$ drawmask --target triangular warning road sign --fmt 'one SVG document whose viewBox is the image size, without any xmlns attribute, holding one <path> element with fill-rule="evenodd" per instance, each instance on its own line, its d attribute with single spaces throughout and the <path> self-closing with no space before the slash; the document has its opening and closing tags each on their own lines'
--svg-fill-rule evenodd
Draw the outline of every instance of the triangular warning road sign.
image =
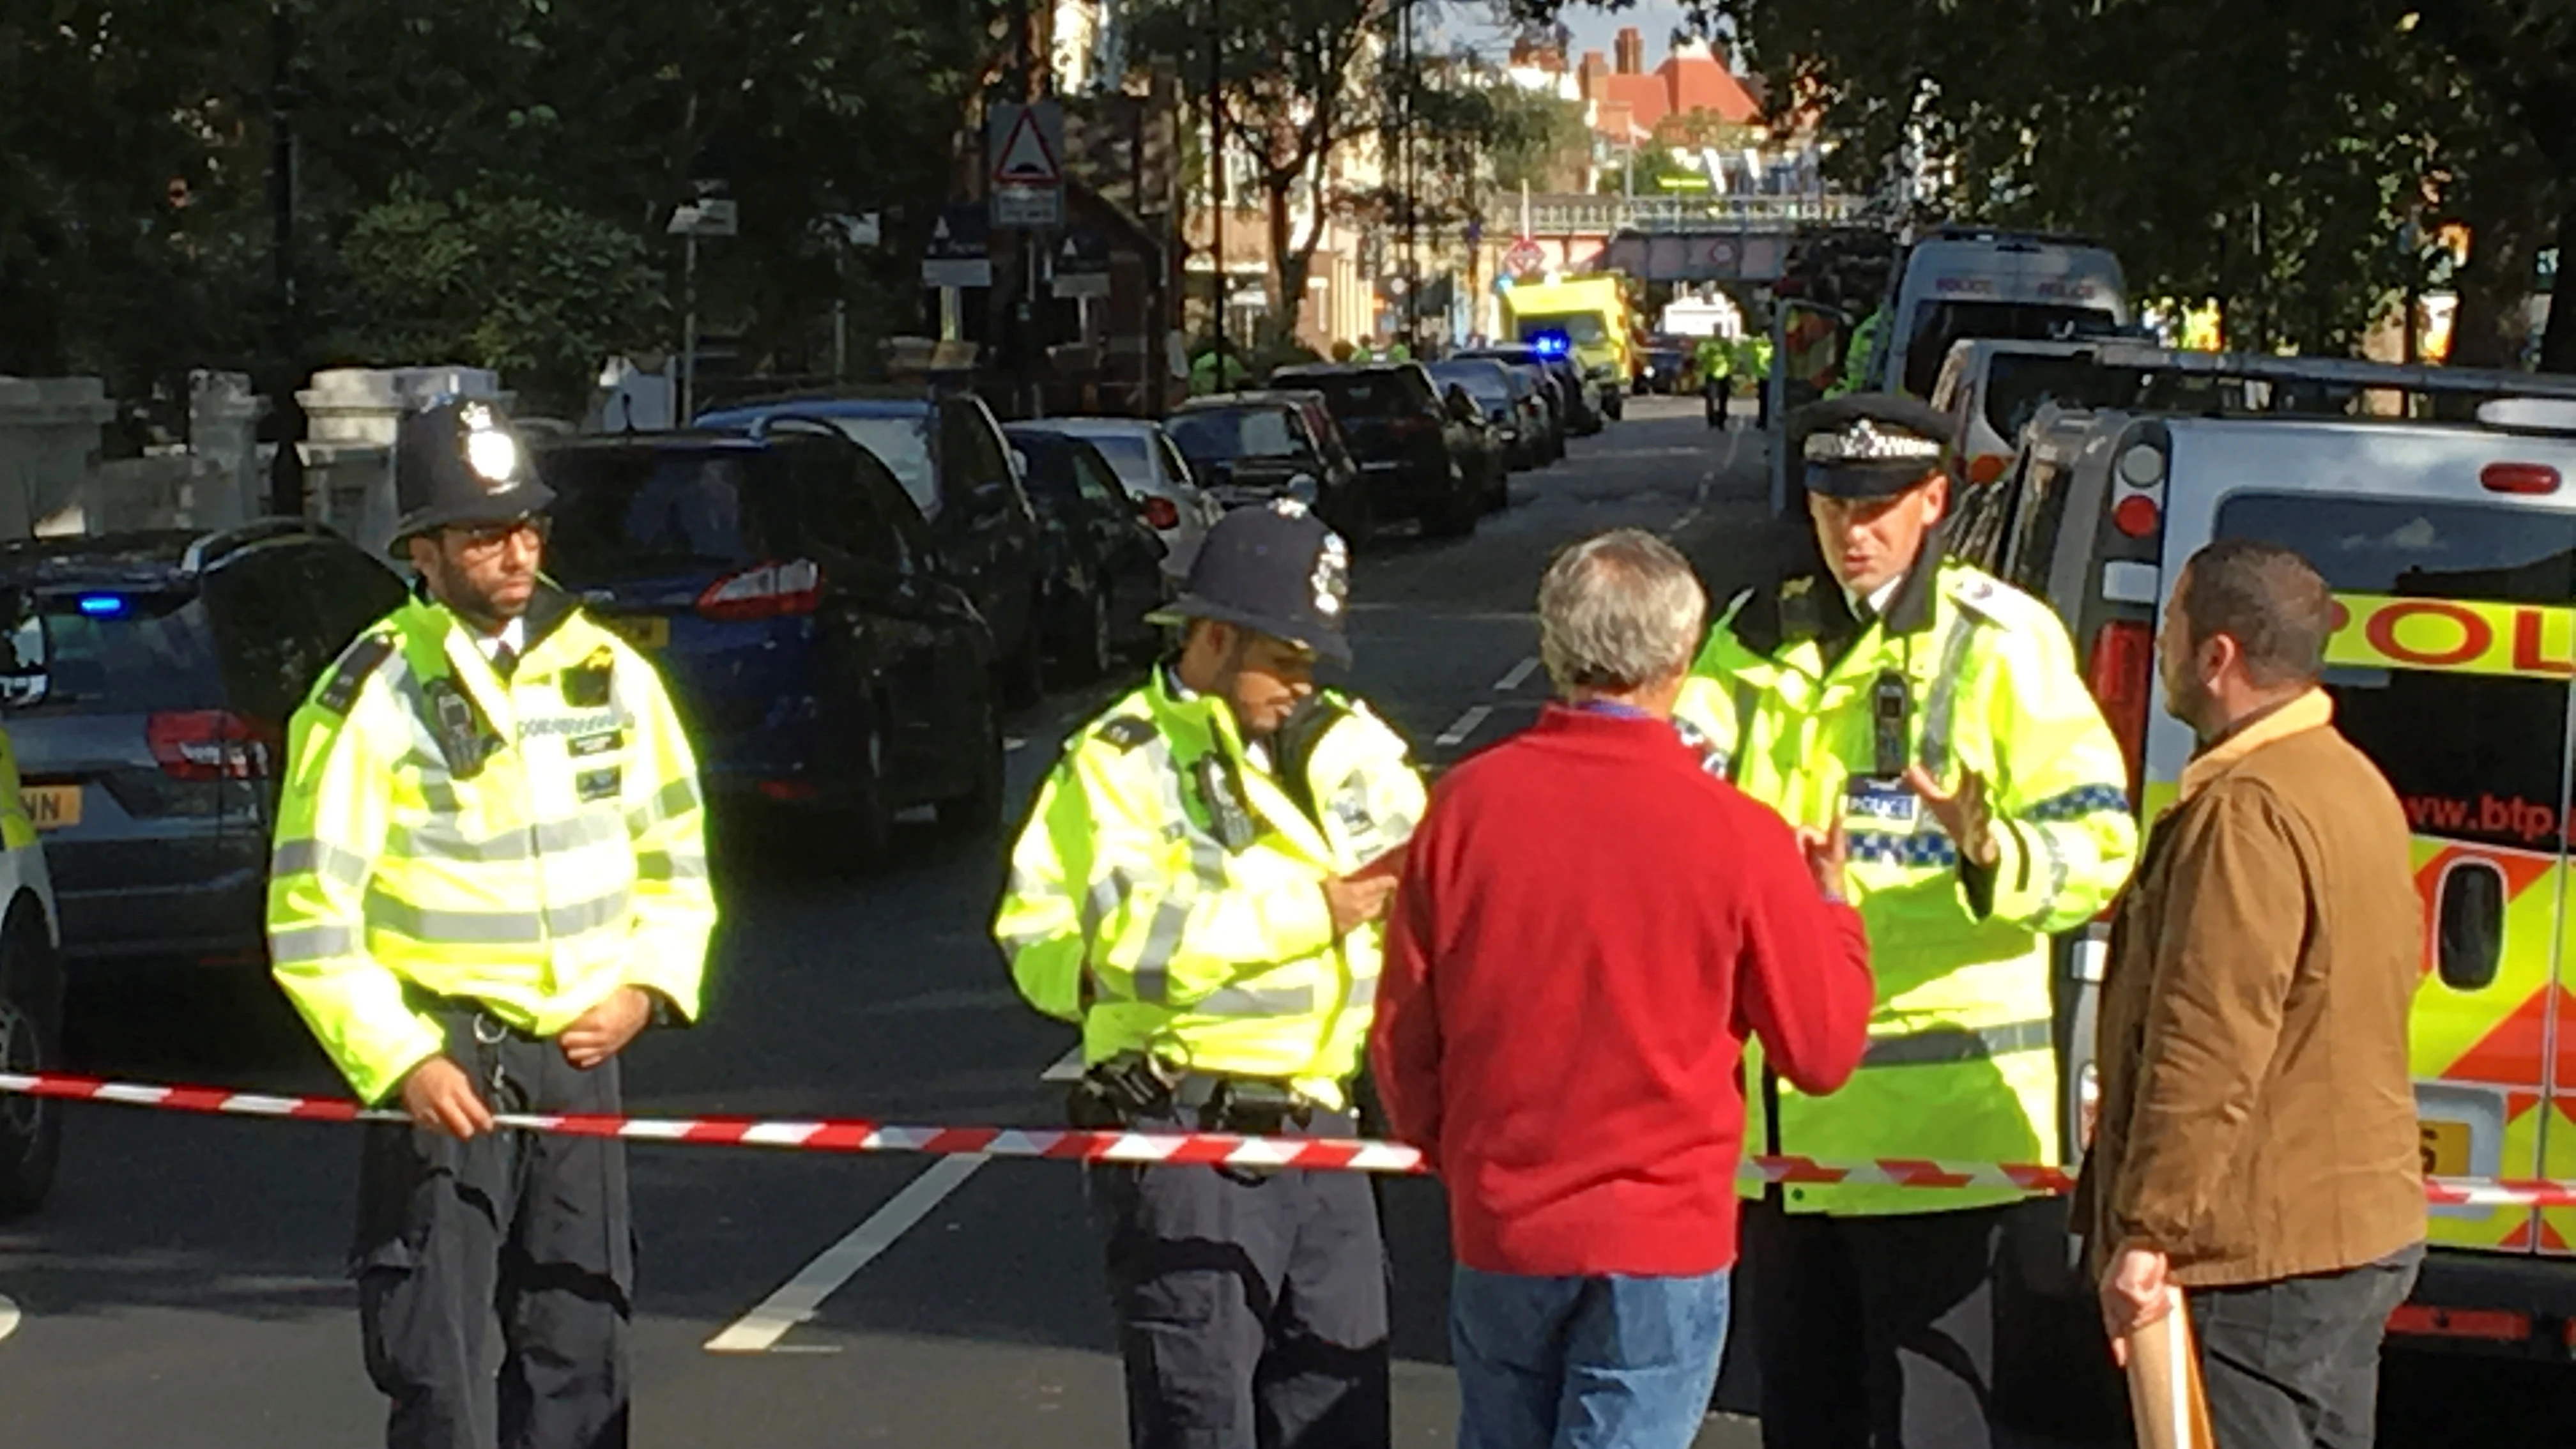
<svg viewBox="0 0 2576 1449">
<path fill-rule="evenodd" d="M 951 239 L 951 232 L 946 218 L 942 216 L 935 221 L 932 236 L 933 242 L 944 243 Z"/>
<path fill-rule="evenodd" d="M 1037 111 L 1033 108 L 1024 108 L 1019 113 L 994 168 L 993 179 L 1000 183 L 1036 186 L 1053 186 L 1061 183 L 1060 169 L 1037 123 Z"/>
</svg>

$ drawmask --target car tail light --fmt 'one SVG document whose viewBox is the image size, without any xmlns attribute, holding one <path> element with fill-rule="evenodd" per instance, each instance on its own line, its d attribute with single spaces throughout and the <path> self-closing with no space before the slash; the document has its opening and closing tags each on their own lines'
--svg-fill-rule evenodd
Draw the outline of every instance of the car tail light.
<svg viewBox="0 0 2576 1449">
<path fill-rule="evenodd" d="M 2160 508 L 2156 499 L 2145 493 L 2133 493 L 2119 502 L 2112 511 L 2112 522 L 2119 532 L 2130 538 L 2143 539 L 2153 537 L 2160 524 Z"/>
<path fill-rule="evenodd" d="M 699 615 L 718 622 L 743 622 L 812 614 L 819 607 L 822 579 L 818 565 L 806 559 L 786 562 L 766 562 L 717 580 L 703 592 L 695 604 Z"/>
<path fill-rule="evenodd" d="M 1139 512 L 1146 525 L 1158 530 L 1169 530 L 1179 527 L 1180 515 L 1177 505 L 1171 499 L 1155 496 L 1140 499 Z"/>
<path fill-rule="evenodd" d="M 2502 462 L 2487 464 L 2479 475 L 2482 485 L 2489 491 L 2512 494 L 2537 495 L 2555 493 L 2560 486 L 2561 476 L 2558 469 L 2548 465 Z"/>
<path fill-rule="evenodd" d="M 180 781 L 263 780 L 270 775 L 276 732 L 249 717 L 222 710 L 156 712 L 148 717 L 146 727 L 148 746 L 165 774 Z"/>
<path fill-rule="evenodd" d="M 2002 477 L 2010 461 L 2008 455 L 1985 453 L 1976 455 L 1970 460 L 1967 470 L 1968 481 L 1973 484 L 1982 485 L 1994 483 Z"/>
<path fill-rule="evenodd" d="M 2152 628 L 2144 622 L 2120 621 L 2106 624 L 2096 637 L 2088 665 L 2088 684 L 2120 744 L 2128 765 L 2131 799 L 2138 797 L 2144 737 L 2154 666 L 2154 640 Z"/>
</svg>

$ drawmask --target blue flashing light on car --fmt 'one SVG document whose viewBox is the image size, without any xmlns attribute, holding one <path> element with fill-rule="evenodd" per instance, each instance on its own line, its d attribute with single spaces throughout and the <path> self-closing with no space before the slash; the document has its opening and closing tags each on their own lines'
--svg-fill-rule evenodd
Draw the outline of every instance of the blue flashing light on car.
<svg viewBox="0 0 2576 1449">
<path fill-rule="evenodd" d="M 1533 334 L 1526 339 L 1535 352 L 1544 356 L 1564 356 L 1570 349 L 1570 341 L 1567 335 L 1561 332 L 1542 332 Z"/>
<path fill-rule="evenodd" d="M 91 617 L 113 617 L 123 615 L 129 608 L 130 600 L 123 595 L 93 594 L 81 596 L 77 602 L 79 613 Z"/>
</svg>

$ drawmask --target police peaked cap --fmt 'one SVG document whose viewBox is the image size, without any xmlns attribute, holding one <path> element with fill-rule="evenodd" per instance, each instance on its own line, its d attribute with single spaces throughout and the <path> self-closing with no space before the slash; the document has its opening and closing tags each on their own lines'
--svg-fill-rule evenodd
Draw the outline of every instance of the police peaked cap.
<svg viewBox="0 0 2576 1449">
<path fill-rule="evenodd" d="M 1352 657 L 1342 626 L 1347 601 L 1348 553 L 1342 538 L 1297 502 L 1283 499 L 1268 505 L 1231 511 L 1208 531 L 1193 559 L 1181 596 L 1149 617 L 1156 624 L 1179 624 L 1196 618 L 1226 623 L 1313 650 L 1318 655 L 1346 665 Z"/>
<path fill-rule="evenodd" d="M 410 538 L 448 527 L 511 523 L 541 514 L 555 502 L 555 494 L 539 479 L 531 454 L 498 406 L 486 401 L 447 397 L 406 415 L 398 425 L 394 454 L 395 491 L 401 517 L 392 544 L 397 553 Z"/>
<path fill-rule="evenodd" d="M 1786 418 L 1788 445 L 1801 460 L 1805 486 L 1811 494 L 1860 502 L 1895 497 L 1937 474 L 1956 478 L 1955 457 L 1949 441 L 1953 424 L 1946 414 L 1913 397 L 1890 393 L 1855 393 L 1799 407 Z"/>
</svg>

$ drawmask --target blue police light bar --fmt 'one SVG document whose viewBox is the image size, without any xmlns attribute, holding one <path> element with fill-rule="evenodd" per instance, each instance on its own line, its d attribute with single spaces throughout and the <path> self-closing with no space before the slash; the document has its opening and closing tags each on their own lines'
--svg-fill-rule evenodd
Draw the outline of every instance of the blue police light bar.
<svg viewBox="0 0 2576 1449">
<path fill-rule="evenodd" d="M 83 595 L 78 600 L 77 606 L 81 614 L 92 617 L 111 617 L 125 614 L 131 602 L 125 597 L 118 595 Z"/>
<path fill-rule="evenodd" d="M 1566 354 L 1571 346 L 1565 333 L 1545 332 L 1532 335 L 1528 340 L 1533 349 L 1542 355 L 1556 356 Z"/>
</svg>

